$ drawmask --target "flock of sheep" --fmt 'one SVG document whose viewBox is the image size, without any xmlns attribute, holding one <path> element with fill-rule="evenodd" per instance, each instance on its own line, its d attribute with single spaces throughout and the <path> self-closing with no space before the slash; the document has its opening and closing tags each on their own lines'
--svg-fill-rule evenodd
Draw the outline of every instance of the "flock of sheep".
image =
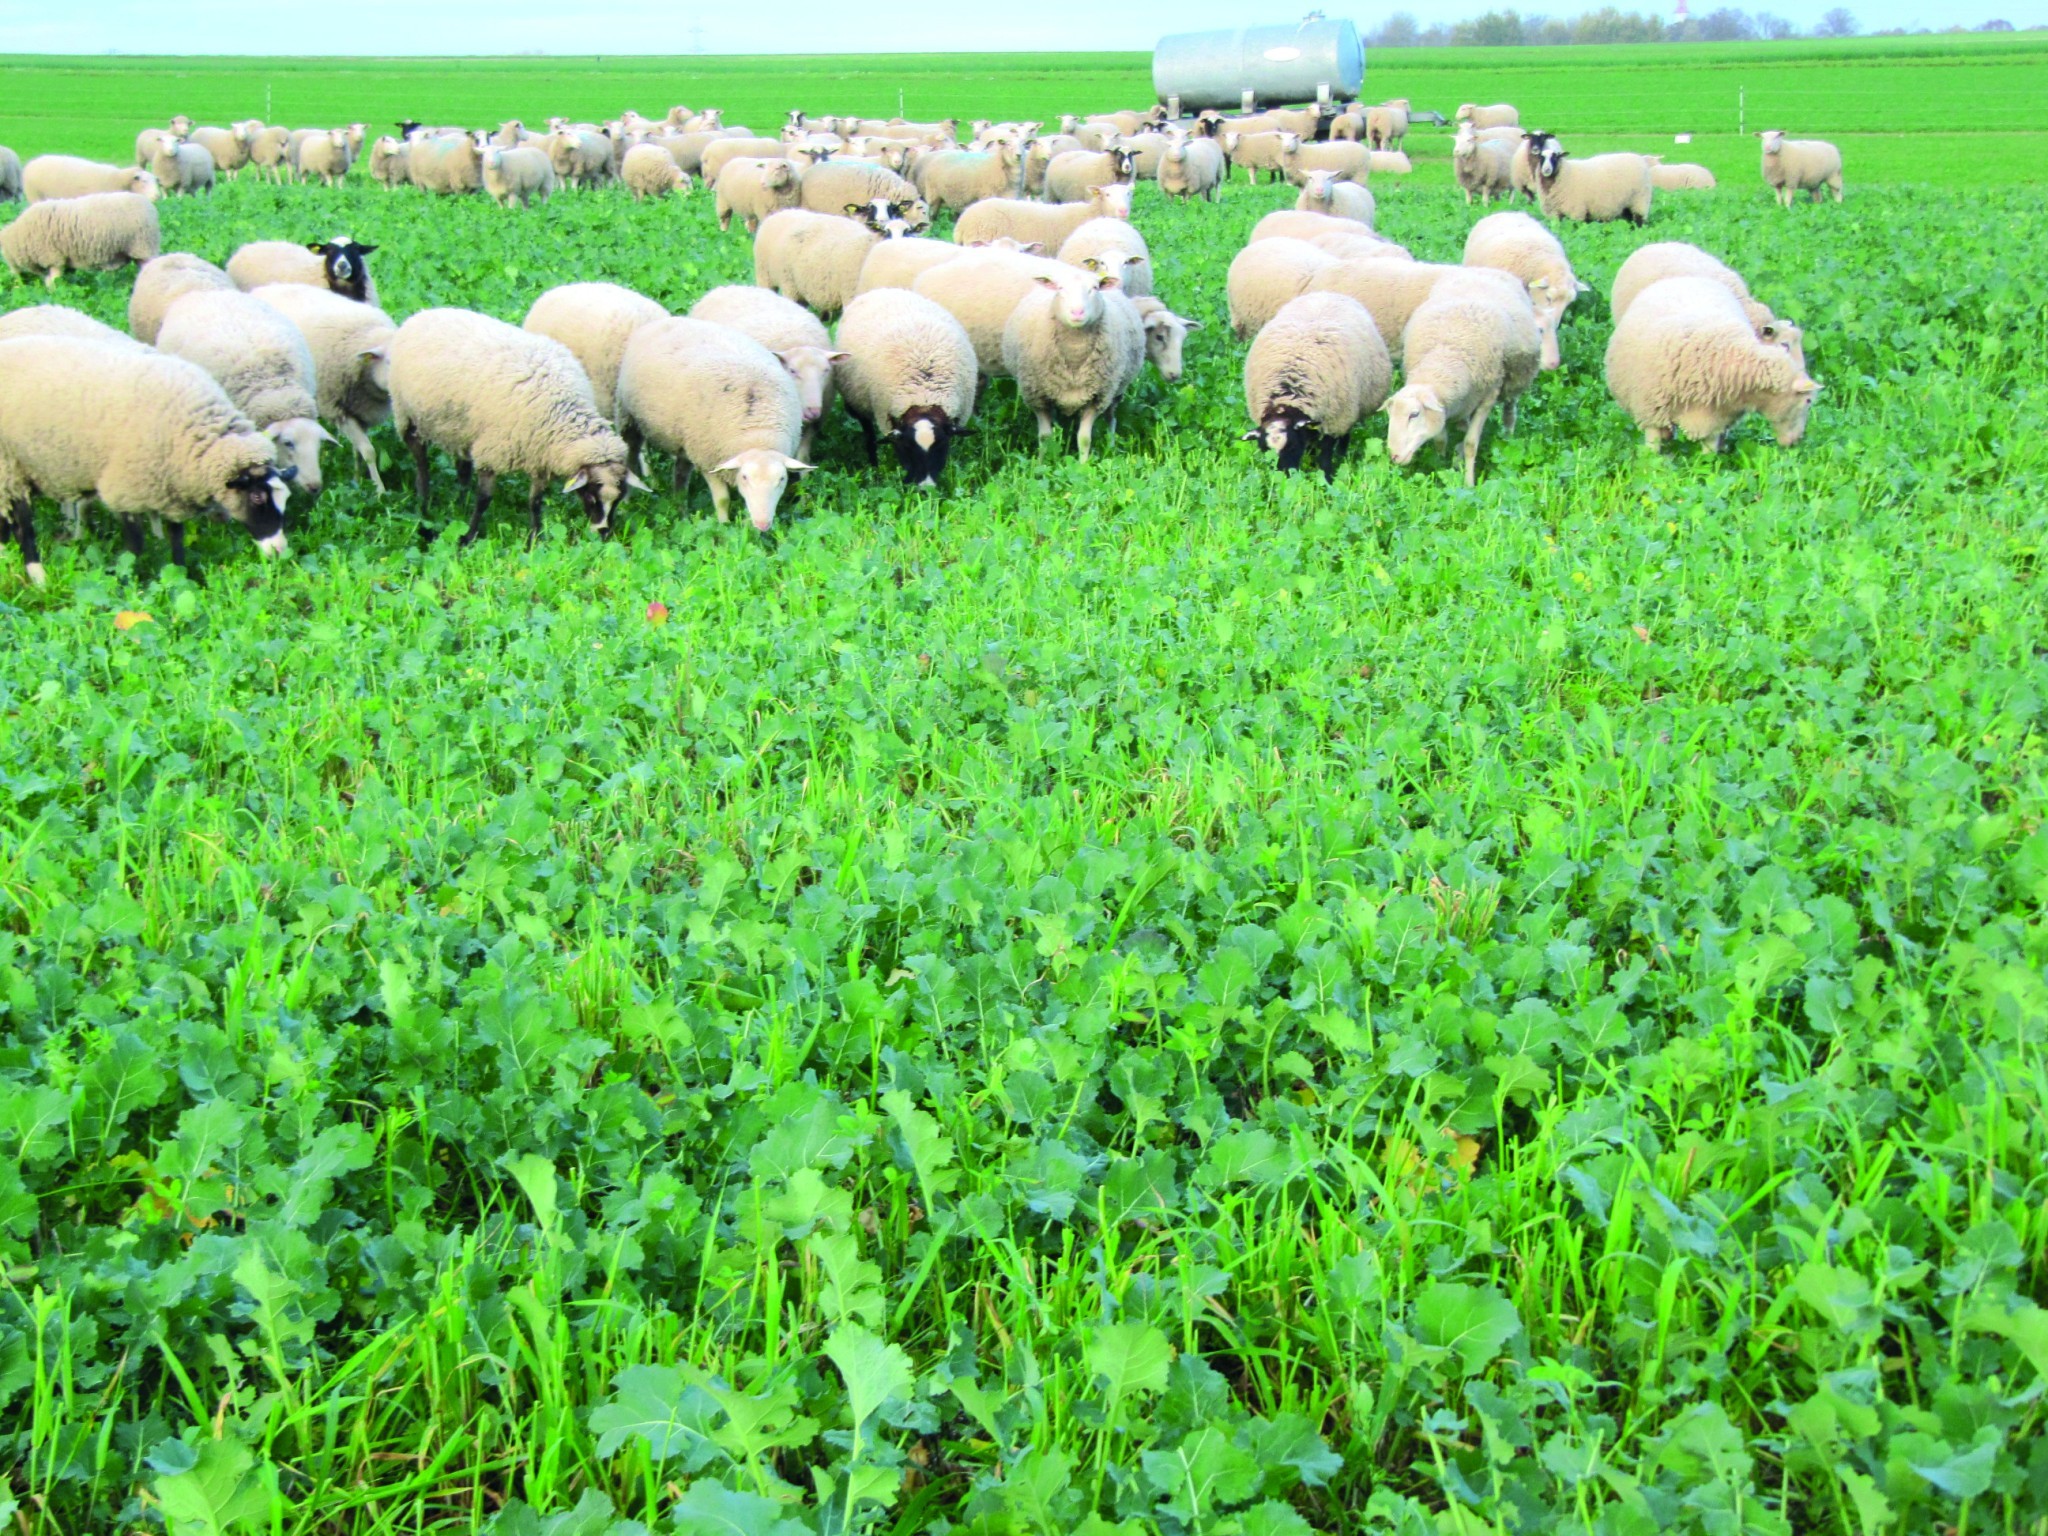
<svg viewBox="0 0 2048 1536">
<path fill-rule="evenodd" d="M 1293 470 L 1316 448 L 1329 476 L 1359 422 L 1383 412 L 1394 463 L 1459 430 L 1468 485 L 1493 408 L 1511 432 L 1520 395 L 1561 360 L 1557 329 L 1581 285 L 1556 235 L 1524 211 L 1489 213 L 1472 230 L 1457 264 L 1426 263 L 1375 232 L 1372 175 L 1406 172 L 1407 102 L 1166 121 L 1163 108 L 1026 123 L 928 123 L 791 115 L 773 139 L 680 106 L 662 118 L 475 131 L 410 123 L 370 144 L 369 173 L 381 183 L 528 205 L 564 184 L 624 183 L 637 198 L 712 188 L 721 229 L 738 220 L 754 237 L 755 284 L 713 289 L 683 317 L 616 283 L 574 283 L 544 293 L 518 327 L 470 310 L 429 309 L 396 324 L 377 304 L 367 245 L 350 239 L 245 245 L 224 266 L 161 249 L 155 202 L 164 192 L 203 193 L 220 173 L 334 180 L 348 174 L 368 139 L 364 127 L 288 130 L 253 123 L 144 129 L 132 168 L 46 155 L 24 166 L 0 148 L 0 196 L 25 194 L 32 205 L 0 231 L 0 254 L 22 279 L 139 262 L 126 334 L 53 304 L 0 316 L 0 502 L 32 581 L 41 582 L 31 498 L 62 501 L 73 524 L 88 496 L 122 517 L 133 549 L 145 514 L 161 519 L 180 565 L 187 519 L 222 511 L 279 554 L 291 488 L 317 493 L 330 426 L 351 444 L 382 493 L 370 431 L 388 419 L 411 454 L 423 508 L 431 448 L 448 452 L 472 498 L 466 542 L 477 537 L 501 476 L 527 476 L 531 535 L 551 483 L 578 497 L 600 536 L 630 490 L 647 490 L 648 448 L 673 456 L 676 486 L 701 473 L 723 522 L 735 491 L 755 529 L 767 532 L 791 476 L 810 471 L 811 436 L 836 395 L 862 428 L 870 460 L 885 437 L 912 485 L 933 485 L 993 378 L 1010 378 L 1045 439 L 1071 417 L 1081 459 L 1147 362 L 1174 380 L 1193 322 L 1153 294 L 1149 248 L 1132 219 L 1133 184 L 1149 178 L 1169 197 L 1213 199 L 1232 170 L 1284 178 L 1300 188 L 1295 208 L 1268 213 L 1230 265 L 1226 290 L 1255 440 Z M 1761 412 L 1786 446 L 1799 440 L 1817 384 L 1806 374 L 1801 331 L 1752 298 L 1742 277 L 1694 246 L 1642 247 L 1616 276 L 1606 381 L 1654 446 L 1679 433 L 1716 444 L 1744 412 Z M 1706 172 L 1625 153 L 1574 159 L 1553 134 L 1522 130 L 1512 106 L 1461 106 L 1452 163 L 1469 199 L 1526 194 L 1550 218 L 1644 221 L 1657 187 L 1712 185 Z M 1830 144 L 1764 135 L 1763 175 L 1785 203 L 1798 190 L 1841 197 L 1841 159 Z M 952 239 L 924 233 L 950 210 Z"/>
</svg>

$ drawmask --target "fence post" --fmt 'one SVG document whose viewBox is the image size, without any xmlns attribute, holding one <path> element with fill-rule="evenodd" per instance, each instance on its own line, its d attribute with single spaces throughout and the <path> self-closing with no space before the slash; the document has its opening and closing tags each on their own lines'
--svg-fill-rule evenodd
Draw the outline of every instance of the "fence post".
<svg viewBox="0 0 2048 1536">
<path fill-rule="evenodd" d="M 1738 136 L 1746 136 L 1746 87 L 1738 86 Z"/>
</svg>

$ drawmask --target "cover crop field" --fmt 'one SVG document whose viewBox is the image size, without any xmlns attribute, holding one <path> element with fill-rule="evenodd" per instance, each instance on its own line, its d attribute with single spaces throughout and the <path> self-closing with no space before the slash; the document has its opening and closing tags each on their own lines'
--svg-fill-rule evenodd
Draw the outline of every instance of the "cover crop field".
<svg viewBox="0 0 2048 1536">
<path fill-rule="evenodd" d="M 21 1534 L 835 1536 L 858 1529 L 1083 1535 L 2037 1533 L 2048 1527 L 2048 870 L 2044 541 L 2048 541 L 2048 190 L 2030 184 L 1871 186 L 1852 147 L 1846 205 L 1775 209 L 1747 148 L 1717 194 L 1660 196 L 1651 225 L 1564 228 L 1585 295 L 1509 439 L 1490 433 L 1476 491 L 1435 453 L 1403 472 L 1366 427 L 1336 481 L 1278 475 L 1250 443 L 1222 290 L 1229 256 L 1291 189 L 1235 185 L 1216 207 L 1137 199 L 1163 297 L 1202 322 L 1178 385 L 1146 372 L 1092 465 L 1034 447 L 1029 414 L 998 384 L 937 493 L 910 493 L 834 418 L 771 546 L 669 492 L 625 502 L 621 538 L 600 546 L 559 495 L 531 552 L 511 494 L 469 551 L 445 458 L 427 520 L 337 452 L 278 564 L 221 525 L 195 532 L 203 589 L 95 521 L 69 546 L 44 505 L 46 590 L 0 559 L 0 1514 Z M 163 207 L 165 246 L 221 260 L 247 239 L 356 234 L 393 316 L 454 303 L 515 320 L 550 285 L 608 277 L 677 308 L 752 269 L 701 193 L 677 205 L 574 192 L 526 214 L 352 183 L 336 190 L 239 184 Z M 1646 238 L 1700 242 L 1802 325 L 1821 395 L 1805 443 L 1786 452 L 1752 419 L 1724 455 L 1649 456 L 1600 380 L 1611 275 Z M 645 75 L 497 90 L 481 69 L 463 91 L 320 98 L 331 118 L 665 108 Z M 1380 228 L 1427 259 L 1454 260 L 1477 211 L 1441 182 L 1447 135 L 1419 136 L 1417 176 L 1376 182 Z M 732 115 L 839 101 L 829 78 L 734 79 Z M 124 325 L 128 276 L 73 278 L 58 297 Z M 934 81 L 911 109 L 1014 110 L 1000 91 Z M 1143 99 L 1048 79 L 1028 87 L 1045 112 Z M 231 111 L 169 90 L 98 120 Z"/>
</svg>

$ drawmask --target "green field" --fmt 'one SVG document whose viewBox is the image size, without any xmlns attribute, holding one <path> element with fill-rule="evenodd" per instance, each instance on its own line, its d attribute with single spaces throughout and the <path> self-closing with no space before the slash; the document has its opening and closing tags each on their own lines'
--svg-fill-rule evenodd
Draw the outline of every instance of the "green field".
<svg viewBox="0 0 2048 1536">
<path fill-rule="evenodd" d="M 469 551 L 445 459 L 427 516 L 336 455 L 281 564 L 224 525 L 196 531 L 202 589 L 96 522 L 71 546 L 44 505 L 46 590 L 0 550 L 0 1514 L 20 1536 L 715 1536 L 1160 1536 L 2027 1533 L 2048 1530 L 2048 770 L 2048 433 L 2048 191 L 2032 185 L 1871 186 L 1853 148 L 1846 204 L 1776 210 L 1750 170 L 1712 196 L 1660 197 L 1651 226 L 1564 229 L 1586 295 L 1511 439 L 1490 434 L 1476 491 L 1437 457 L 1400 471 L 1363 429 L 1336 483 L 1278 475 L 1249 446 L 1223 268 L 1279 187 L 1182 209 L 1139 195 L 1162 295 L 1203 322 L 1178 386 L 1145 374 L 1092 465 L 1040 452 L 1011 388 L 994 386 L 940 493 L 909 494 L 834 420 L 772 546 L 669 493 L 627 501 L 621 538 L 599 546 L 560 496 L 532 551 L 511 491 Z M 245 185 L 163 206 L 167 246 L 222 260 L 243 240 L 347 230 L 370 242 L 387 309 L 463 303 L 514 320 L 552 284 L 610 277 L 677 307 L 752 268 L 703 195 L 668 206 L 569 192 L 529 215 L 404 192 Z M 1796 450 L 1749 422 L 1726 454 L 1650 458 L 1600 382 L 1611 275 L 1643 239 L 1697 240 L 1803 325 L 1822 396 Z M 384 64 L 279 77 L 277 115 L 536 115 L 707 94 L 700 75 L 581 75 L 535 60 L 408 89 Z M 909 109 L 1056 110 L 1058 72 L 994 89 L 855 60 L 710 86 L 738 115 L 801 99 L 866 106 L 903 75 Z M 123 113 L 98 60 L 5 99 L 48 107 L 67 147 L 105 147 L 174 105 L 226 117 L 250 66 L 194 63 L 189 93 L 136 72 Z M 1426 172 L 1377 183 L 1382 231 L 1450 261 L 1477 212 Z M 1602 88 L 1566 112 L 1567 56 L 1540 55 L 1560 128 L 1666 130 Z M 1924 75 L 1958 101 L 1993 99 L 2024 47 Z M 122 324 L 127 276 L 70 281 L 58 297 Z M 1075 105 L 1133 98 L 1135 75 L 1103 68 Z"/>
</svg>

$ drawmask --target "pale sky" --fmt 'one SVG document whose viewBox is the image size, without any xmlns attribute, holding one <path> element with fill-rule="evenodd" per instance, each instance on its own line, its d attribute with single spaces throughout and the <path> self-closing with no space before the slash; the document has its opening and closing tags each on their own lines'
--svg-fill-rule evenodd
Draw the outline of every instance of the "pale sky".
<svg viewBox="0 0 2048 1536">
<path fill-rule="evenodd" d="M 567 0 L 294 0 L 268 5 L 216 0 L 0 0 L 0 51 L 21 53 L 368 54 L 629 53 L 633 54 L 910 52 L 1079 48 L 1149 50 L 1161 32 L 1237 26 L 1285 18 L 1250 0 L 1176 0 L 1172 6 L 1104 6 L 1093 0 L 1038 0 L 1028 5 L 866 6 L 839 0 L 777 0 L 764 4 L 683 5 L 676 0 L 605 0 L 595 8 Z M 1846 0 L 1866 31 L 1895 26 L 1970 24 L 1998 15 L 2021 27 L 2048 22 L 2047 0 Z M 1393 4 L 1351 13 L 1364 32 L 1403 7 L 1423 20 L 1454 19 L 1494 8 L 1485 0 L 1449 4 Z M 1835 0 L 1727 0 L 1745 11 L 1768 10 L 1808 28 Z M 1520 0 L 1520 12 L 1564 16 L 1595 8 L 1606 0 Z M 1619 9 L 1669 11 L 1675 0 L 1614 0 Z M 1715 8 L 1722 0 L 1691 0 L 1695 16 Z"/>
</svg>

